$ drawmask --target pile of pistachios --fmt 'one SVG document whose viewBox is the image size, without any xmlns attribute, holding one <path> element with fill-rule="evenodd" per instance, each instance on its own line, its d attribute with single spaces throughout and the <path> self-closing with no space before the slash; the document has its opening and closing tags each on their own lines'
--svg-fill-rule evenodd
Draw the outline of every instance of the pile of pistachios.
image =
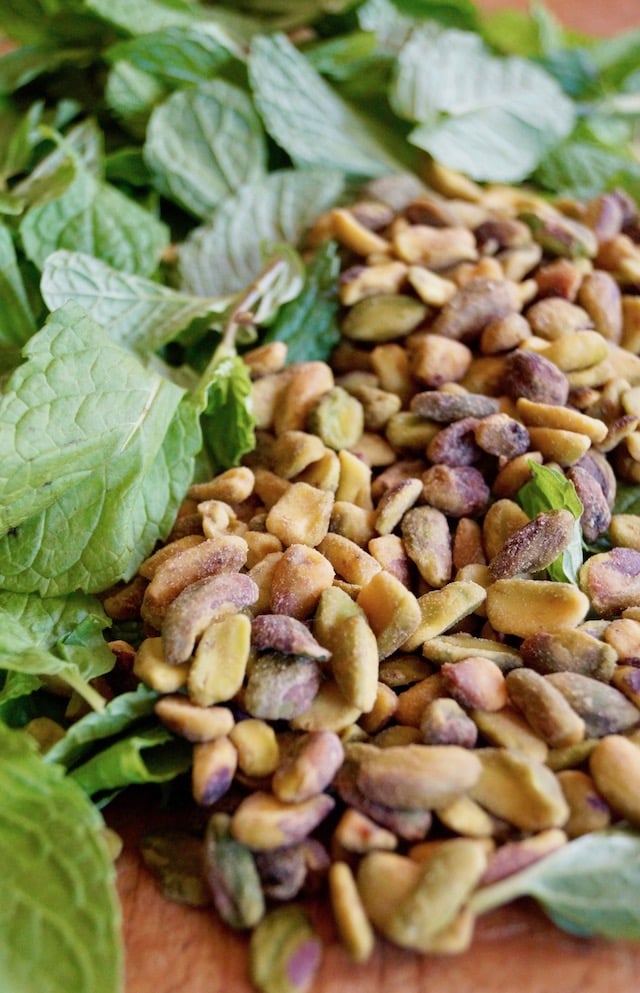
<svg viewBox="0 0 640 993">
<path fill-rule="evenodd" d="M 137 649 L 119 641 L 113 650 L 132 659 L 135 677 L 159 693 L 156 714 L 173 732 L 193 743 L 192 790 L 207 825 L 199 850 L 205 897 L 227 925 L 251 931 L 251 970 L 258 988 L 281 991 L 306 989 L 319 962 L 319 943 L 299 906 L 309 893 L 326 892 L 341 941 L 356 962 L 370 957 L 377 933 L 402 947 L 425 953 L 461 952 L 472 943 L 477 892 L 586 834 L 623 822 L 640 826 L 640 516 L 616 509 L 619 488 L 640 484 L 640 215 L 627 195 L 612 191 L 587 202 L 550 202 L 523 189 L 478 185 L 435 165 L 426 187 L 400 176 L 374 181 L 354 204 L 323 214 L 308 237 L 310 251 L 329 237 L 341 245 L 341 340 L 330 360 L 289 364 L 282 341 L 256 347 L 244 356 L 252 377 L 258 444 L 242 465 L 192 486 L 168 541 L 143 563 L 135 580 L 107 596 L 105 607 L 113 618 L 142 617 L 147 635 Z"/>
</svg>

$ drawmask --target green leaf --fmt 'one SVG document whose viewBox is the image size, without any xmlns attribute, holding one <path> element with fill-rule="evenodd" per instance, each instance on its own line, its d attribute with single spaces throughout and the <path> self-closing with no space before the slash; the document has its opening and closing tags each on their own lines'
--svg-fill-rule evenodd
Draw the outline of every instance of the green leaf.
<svg viewBox="0 0 640 993">
<path fill-rule="evenodd" d="M 166 101 L 153 110 L 149 122 L 144 149 L 145 160 L 159 191 L 198 217 L 207 217 L 216 205 L 243 185 L 261 177 L 266 172 L 266 144 L 263 129 L 247 94 L 237 87 L 222 80 L 213 80 L 172 94 Z"/>
<path fill-rule="evenodd" d="M 337 291 L 340 260 L 336 243 L 327 240 L 315 253 L 307 267 L 303 288 L 298 296 L 281 307 L 274 321 L 263 337 L 263 342 L 282 341 L 287 344 L 287 362 L 316 360 L 327 361 L 340 336 L 337 318 L 339 304 Z"/>
<path fill-rule="evenodd" d="M 84 5 L 87 9 L 118 28 L 132 35 L 144 34 L 175 26 L 190 25 L 198 18 L 198 12 L 194 5 L 186 0 L 136 0 L 135 5 L 128 0 L 84 0 Z"/>
<path fill-rule="evenodd" d="M 561 195 L 569 195 L 588 199 L 600 193 L 622 187 L 634 196 L 640 196 L 640 163 L 595 144 L 584 141 L 573 140 L 564 143 L 552 150 L 540 163 L 535 173 L 535 180 L 548 190 Z"/>
<path fill-rule="evenodd" d="M 187 771 L 191 765 L 192 746 L 183 739 L 178 739 L 163 727 L 157 726 L 122 738 L 71 770 L 68 776 L 90 796 L 106 791 L 118 790 L 130 785 L 166 782 Z"/>
<path fill-rule="evenodd" d="M 612 514 L 640 514 L 640 486 L 635 485 L 625 484 L 618 482 L 616 489 L 616 494 L 614 506 L 612 510 Z"/>
<path fill-rule="evenodd" d="M 130 63 L 138 69 L 151 74 L 173 85 L 181 85 L 185 83 L 197 83 L 215 76 L 232 57 L 240 57 L 240 50 L 231 37 L 216 24 L 204 22 L 192 25 L 168 27 L 160 31 L 150 32 L 116 44 L 106 53 L 112 62 L 123 60 Z"/>
<path fill-rule="evenodd" d="M 41 291 L 46 304 L 53 311 L 71 300 L 80 305 L 106 330 L 112 340 L 125 347 L 143 354 L 156 351 L 195 324 L 203 330 L 230 307 L 231 298 L 197 297 L 176 291 L 153 281 L 118 271 L 90 255 L 78 252 L 58 251 L 47 257 L 42 276 Z"/>
<path fill-rule="evenodd" d="M 26 361 L 11 375 L 0 401 L 0 450 L 7 453 L 0 466 L 0 535 L 18 526 L 30 516 L 50 506 L 61 494 L 135 449 L 140 437 L 151 430 L 151 437 L 162 438 L 182 393 L 153 373 L 144 370 L 136 359 L 114 344 L 80 308 L 71 304 L 52 315 L 42 331 L 34 335 L 23 351 Z"/>
<path fill-rule="evenodd" d="M 38 126 L 41 120 L 44 107 L 43 101 L 36 101 L 29 109 L 25 115 L 17 118 L 13 113 L 1 115 L 0 120 L 2 127 L 0 134 L 0 185 L 4 187 L 7 180 L 23 172 L 29 164 L 35 148 L 42 139 Z"/>
<path fill-rule="evenodd" d="M 480 913 L 523 896 L 529 896 L 537 900 L 556 925 L 575 934 L 590 936 L 598 935 L 617 940 L 635 940 L 640 938 L 640 908 L 633 896 L 640 885 L 640 833 L 620 828 L 589 833 L 561 847 L 532 866 L 497 883 L 478 890 L 469 903 L 472 909 Z"/>
<path fill-rule="evenodd" d="M 573 534 L 570 544 L 564 551 L 547 569 L 549 577 L 557 581 L 577 583 L 578 572 L 583 562 L 582 537 L 580 518 L 584 509 L 573 484 L 563 473 L 555 469 L 529 461 L 531 479 L 521 487 L 515 498 L 532 520 L 539 513 L 557 509 L 565 509 L 570 511 L 575 519 Z"/>
<path fill-rule="evenodd" d="M 208 402 L 202 421 L 204 439 L 213 459 L 215 471 L 220 471 L 237 465 L 244 454 L 252 450 L 255 444 L 254 430 L 256 421 L 251 408 L 251 381 L 247 365 L 237 356 L 228 355 L 223 357 L 213 366 L 208 392 Z"/>
<path fill-rule="evenodd" d="M 19 675 L 23 684 L 17 687 L 13 680 L 9 688 L 9 695 L 15 697 L 17 688 L 22 694 L 29 694 L 41 687 L 41 677 L 54 676 L 60 678 L 84 697 L 91 706 L 100 709 L 105 705 L 100 695 L 87 684 L 90 680 L 111 670 L 114 664 L 114 657 L 101 633 L 111 624 L 98 601 L 80 594 L 73 594 L 68 598 L 53 598 L 42 599 L 36 595 L 28 596 L 2 592 L 0 596 L 0 668 Z"/>
<path fill-rule="evenodd" d="M 479 180 L 513 182 L 525 178 L 534 168 L 546 150 L 569 133 L 575 120 L 573 106 L 552 77 L 536 65 L 517 57 L 496 57 L 489 53 L 478 36 L 467 32 L 438 30 L 424 28 L 414 32 L 398 58 L 397 74 L 391 92 L 392 105 L 400 116 L 419 123 L 409 136 L 411 142 L 430 153 L 438 160 Z"/>
<path fill-rule="evenodd" d="M 26 254 L 41 270 L 52 251 L 64 249 L 92 254 L 115 268 L 145 276 L 153 274 L 157 269 L 162 251 L 169 241 L 169 232 L 164 224 L 114 187 L 99 180 L 83 168 L 78 168 L 74 178 L 61 195 L 45 203 L 30 207 L 21 223 L 20 231 Z"/>
<path fill-rule="evenodd" d="M 19 268 L 12 236 L 6 227 L 0 225 L 0 298 L 2 302 L 2 310 L 0 316 L 0 344 L 20 346 L 26 343 L 36 330 L 36 326 Z"/>
<path fill-rule="evenodd" d="M 262 246 L 281 243 L 298 244 L 319 213 L 336 202 L 343 191 L 343 177 L 335 171 L 315 170 L 284 170 L 271 173 L 260 180 L 242 188 L 217 209 L 210 222 L 194 229 L 177 251 L 182 288 L 196 295 L 216 294 L 222 296 L 238 292 L 254 280 L 262 270 L 264 263 Z"/>
<path fill-rule="evenodd" d="M 51 318 L 43 332 L 33 337 L 28 347 L 32 359 L 13 374 L 11 389 L 0 403 L 0 426 L 11 458 L 3 462 L 0 493 L 5 528 L 13 528 L 0 541 L 0 581 L 9 590 L 55 596 L 78 589 L 95 593 L 134 573 L 140 561 L 168 531 L 191 477 L 195 455 L 200 447 L 199 411 L 180 388 L 153 372 L 144 369 L 132 355 L 117 345 L 75 305 L 69 304 Z"/>
<path fill-rule="evenodd" d="M 63 738 L 57 742 L 45 753 L 44 760 L 48 763 L 56 763 L 68 769 L 72 768 L 105 740 L 121 734 L 135 724 L 153 713 L 158 694 L 141 684 L 135 691 L 118 695 L 100 712 L 90 712 L 71 725 Z"/>
<path fill-rule="evenodd" d="M 327 38 L 312 43 L 304 48 L 304 53 L 309 62 L 318 73 L 339 80 L 347 78 L 362 71 L 376 51 L 377 45 L 376 34 L 372 31 L 355 31 L 348 34 Z"/>
<path fill-rule="evenodd" d="M 104 94 L 107 106 L 124 124 L 131 133 L 142 141 L 145 135 L 148 120 L 154 107 L 162 102 L 169 92 L 168 87 L 156 77 L 135 67 L 128 62 L 121 60 L 114 64 L 108 74 Z"/>
<path fill-rule="evenodd" d="M 45 73 L 52 72 L 67 64 L 86 64 L 92 54 L 87 48 L 63 48 L 45 44 L 20 47 L 0 57 L 0 94 L 9 94 L 22 87 Z"/>
<path fill-rule="evenodd" d="M 346 103 L 319 75 L 304 56 L 282 35 L 255 37 L 249 59 L 249 74 L 255 101 L 269 134 L 289 155 L 298 168 L 337 168 L 353 178 L 369 178 L 403 170 L 404 166 L 391 150 L 394 144 L 389 135 Z"/>
<path fill-rule="evenodd" d="M 479 30 L 479 20 L 477 8 L 471 0 L 393 0 L 394 4 L 402 14 L 420 20 L 433 20 L 447 26 L 467 30 Z"/>
<path fill-rule="evenodd" d="M 3 866 L 3 897 L 0 913 L 0 988 L 13 993 L 70 993 L 122 993 L 124 986 L 120 919 L 114 867 L 101 833 L 103 819 L 81 790 L 56 767 L 46 766 L 23 733 L 0 727 L 0 850 Z"/>
</svg>

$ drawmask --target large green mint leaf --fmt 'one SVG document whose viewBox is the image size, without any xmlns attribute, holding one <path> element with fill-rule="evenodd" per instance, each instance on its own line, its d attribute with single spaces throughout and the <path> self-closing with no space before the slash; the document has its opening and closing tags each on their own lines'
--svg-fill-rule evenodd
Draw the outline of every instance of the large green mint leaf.
<svg viewBox="0 0 640 993">
<path fill-rule="evenodd" d="M 126 449 L 65 493 L 42 513 L 34 515 L 0 541 L 0 584 L 17 592 L 38 592 L 45 596 L 58 596 L 77 590 L 96 593 L 134 574 L 141 560 L 149 554 L 158 540 L 166 537 L 192 477 L 195 457 L 202 443 L 199 421 L 199 408 L 186 397 L 175 407 L 175 397 L 182 391 L 163 380 L 163 387 L 149 402 L 149 408 Z"/>
<path fill-rule="evenodd" d="M 35 752 L 27 735 L 0 727 L 0 855 L 3 866 L 3 897 L 0 907 L 0 988 L 10 993 L 122 993 L 124 987 L 120 916 L 113 863 L 101 834 L 102 818 L 83 792 L 56 766 L 47 766 Z"/>
<path fill-rule="evenodd" d="M 263 36 L 254 38 L 249 59 L 249 73 L 255 101 L 267 129 L 276 142 L 282 146 L 299 168 L 323 167 L 342 170 L 347 175 L 358 178 L 368 178 L 401 171 L 405 168 L 391 150 L 392 139 L 372 121 L 361 115 L 340 97 L 319 75 L 304 56 L 283 35 Z"/>
<path fill-rule="evenodd" d="M 2 308 L 0 312 L 0 344 L 20 346 L 26 343 L 36 330 L 36 326 L 20 272 L 12 237 L 8 229 L 0 225 L 0 298 L 2 302 Z"/>
<path fill-rule="evenodd" d="M 27 256 L 41 269 L 49 255 L 57 249 L 81 251 L 99 258 L 118 269 L 146 276 L 152 275 L 157 269 L 161 254 L 170 239 L 166 225 L 115 188 L 99 180 L 83 168 L 79 168 L 73 180 L 59 197 L 30 208 L 21 223 L 20 232 Z"/>
<path fill-rule="evenodd" d="M 172 26 L 159 31 L 146 33 L 115 45 L 107 52 L 110 61 L 126 60 L 137 68 L 156 76 L 172 84 L 196 83 L 215 76 L 232 56 L 240 57 L 241 51 L 230 36 L 214 23 L 201 22 L 187 26 Z"/>
<path fill-rule="evenodd" d="M 29 517 L 49 507 L 66 491 L 124 458 L 138 447 L 141 436 L 156 452 L 183 392 L 151 371 L 145 370 L 135 358 L 118 346 L 74 303 L 52 314 L 42 331 L 33 336 L 24 349 L 25 362 L 11 375 L 0 398 L 0 449 L 4 454 L 0 464 L 0 535 L 22 524 Z M 65 531 L 76 528 L 76 522 L 70 521 Z M 74 546 L 82 539 L 76 534 Z"/>
<path fill-rule="evenodd" d="M 46 751 L 45 760 L 48 763 L 54 762 L 70 769 L 96 748 L 99 743 L 122 733 L 145 718 L 153 714 L 158 693 L 141 684 L 136 690 L 118 695 L 100 712 L 92 711 L 71 725 L 64 736 Z"/>
<path fill-rule="evenodd" d="M 227 309 L 231 302 L 229 297 L 200 297 L 178 292 L 153 281 L 119 271 L 87 254 L 61 250 L 50 255 L 46 261 L 42 275 L 41 292 L 48 307 L 53 311 L 70 301 L 78 302 L 108 333 L 110 338 L 128 348 L 143 353 L 154 352 L 175 338 L 178 334 L 196 323 L 202 329 L 210 325 L 215 315 L 219 315 Z"/>
<path fill-rule="evenodd" d="M 283 170 L 274 172 L 260 180 L 244 187 L 220 206 L 209 223 L 197 227 L 179 248 L 179 265 L 182 285 L 185 290 L 198 295 L 224 295 L 234 293 L 244 288 L 258 276 L 264 265 L 263 246 L 281 243 L 297 244 L 321 211 L 336 203 L 343 190 L 343 177 L 333 170 Z"/>
<path fill-rule="evenodd" d="M 450 167 L 463 171 L 477 179 L 508 182 L 520 180 L 529 175 L 547 149 L 569 134 L 574 122 L 574 107 L 554 79 L 538 66 L 518 57 L 497 57 L 490 54 L 477 35 L 453 30 L 441 31 L 429 27 L 417 30 L 399 55 L 396 74 L 391 93 L 392 104 L 400 116 L 419 123 L 409 137 L 412 142 Z"/>
<path fill-rule="evenodd" d="M 144 150 L 145 159 L 157 188 L 165 195 L 198 217 L 207 217 L 216 205 L 242 185 L 262 176 L 266 170 L 266 140 L 260 121 L 247 94 L 237 87 L 222 80 L 212 80 L 174 93 L 163 103 L 153 110 L 149 122 Z"/>
</svg>

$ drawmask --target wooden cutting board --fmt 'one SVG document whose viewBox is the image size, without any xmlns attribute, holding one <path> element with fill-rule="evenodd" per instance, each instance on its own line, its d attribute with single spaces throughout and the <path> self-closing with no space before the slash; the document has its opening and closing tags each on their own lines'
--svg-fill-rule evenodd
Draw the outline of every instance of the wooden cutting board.
<svg viewBox="0 0 640 993">
<path fill-rule="evenodd" d="M 380 940 L 369 963 L 355 966 L 341 949 L 327 910 L 318 905 L 310 909 L 326 948 L 312 993 L 389 993 L 585 993 L 637 993 L 640 989 L 640 944 L 574 938 L 555 929 L 532 903 L 524 901 L 484 916 L 479 920 L 472 949 L 457 957 L 434 956 L 427 958 L 403 952 Z M 157 826 L 161 818 L 157 810 L 143 807 L 136 796 L 123 798 L 107 812 L 107 820 L 123 837 L 124 849 L 118 863 L 118 887 L 122 905 L 126 958 L 126 993 L 252 993 L 247 970 L 247 939 L 221 926 L 212 911 L 193 909 L 166 901 L 138 857 L 137 844 L 144 830 Z M 608 36 L 627 28 L 640 27 L 640 5 L 637 0 L 546 0 L 546 5 L 569 27 Z M 491 11 L 509 6 L 526 10 L 528 0 L 483 0 L 479 5 Z"/>
</svg>

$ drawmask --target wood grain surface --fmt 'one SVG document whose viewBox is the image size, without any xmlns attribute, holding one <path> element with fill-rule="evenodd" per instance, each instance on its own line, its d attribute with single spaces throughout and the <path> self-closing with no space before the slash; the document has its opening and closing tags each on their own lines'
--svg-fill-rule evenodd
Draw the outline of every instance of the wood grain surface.
<svg viewBox="0 0 640 993">
<path fill-rule="evenodd" d="M 325 944 L 325 953 L 312 993 L 540 993 L 640 993 L 640 944 L 574 938 L 555 929 L 532 903 L 523 902 L 483 916 L 478 923 L 472 949 L 463 955 L 422 957 L 403 952 L 379 940 L 374 956 L 366 965 L 354 965 L 340 947 L 328 913 L 320 904 L 309 908 Z M 247 939 L 220 926 L 212 911 L 188 908 L 165 900 L 138 857 L 137 844 L 143 832 L 162 823 L 163 815 L 148 799 L 155 794 L 145 794 L 145 807 L 137 796 L 121 798 L 107 813 L 107 820 L 124 839 L 124 850 L 118 862 L 118 886 L 123 912 L 123 927 L 126 950 L 126 993 L 252 993 L 247 970 Z M 640 0 L 546 0 L 546 4 L 566 25 L 572 28 L 608 36 L 627 28 L 640 27 Z M 502 0 L 485 0 L 479 5 L 489 10 L 527 7 L 527 1 L 507 3 Z"/>
</svg>

